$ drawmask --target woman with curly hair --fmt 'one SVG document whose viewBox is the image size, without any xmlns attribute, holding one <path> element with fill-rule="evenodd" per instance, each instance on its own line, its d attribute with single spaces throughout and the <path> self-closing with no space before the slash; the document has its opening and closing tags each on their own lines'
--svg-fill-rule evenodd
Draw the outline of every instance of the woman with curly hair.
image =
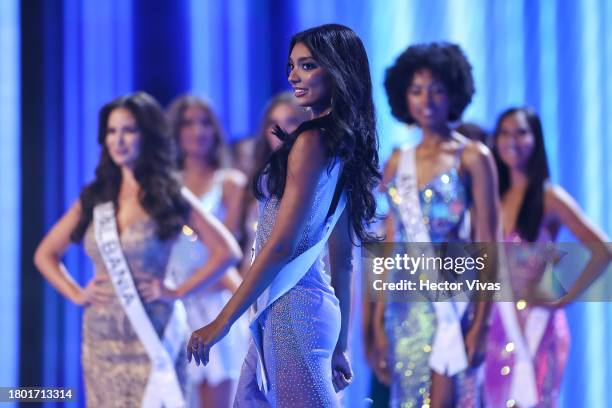
<svg viewBox="0 0 612 408">
<path fill-rule="evenodd" d="M 235 406 L 335 407 L 339 405 L 335 392 L 346 387 L 353 376 L 347 356 L 347 340 L 350 303 L 351 253 L 353 242 L 373 239 L 367 232 L 367 226 L 375 215 L 374 189 L 380 179 L 371 81 L 367 56 L 360 38 L 347 27 L 331 24 L 313 28 L 297 34 L 291 39 L 287 70 L 288 78 L 300 105 L 310 109 L 311 118 L 289 134 L 276 127 L 276 133 L 283 142 L 257 176 L 255 191 L 260 207 L 254 261 L 242 284 L 215 321 L 193 333 L 188 346 L 188 356 L 203 364 L 207 363 L 210 348 L 222 338 L 236 319 L 252 306 L 253 314 L 251 323 L 252 339 L 239 382 Z M 328 238 L 331 278 L 331 285 L 320 260 Z"/>
<path fill-rule="evenodd" d="M 69 300 L 85 307 L 83 322 L 82 364 L 84 369 L 87 406 L 184 406 L 184 358 L 180 358 L 181 332 L 181 309 L 174 301 L 178 295 L 177 291 L 152 283 L 165 277 L 169 254 L 178 234 L 186 223 L 204 239 L 212 255 L 206 265 L 209 275 L 219 275 L 238 259 L 240 251 L 232 236 L 220 223 L 201 208 L 196 198 L 180 185 L 173 175 L 176 165 L 173 142 L 167 133 L 164 114 L 158 103 L 146 93 L 139 92 L 116 99 L 103 107 L 99 114 L 98 142 L 101 147 L 101 157 L 96 169 L 94 181 L 82 190 L 80 197 L 44 237 L 35 254 L 35 264 L 46 279 Z M 95 276 L 83 288 L 72 279 L 60 260 L 71 241 L 82 241 L 95 266 Z"/>
<path fill-rule="evenodd" d="M 422 130 L 422 139 L 417 146 L 406 146 L 393 152 L 384 169 L 383 186 L 388 196 L 391 209 L 387 219 L 387 240 L 397 242 L 430 243 L 466 242 L 473 235 L 478 242 L 496 242 L 498 231 L 497 177 L 492 155 L 482 143 L 470 140 L 451 129 L 449 123 L 458 120 L 471 100 L 474 90 L 471 67 L 461 49 L 456 45 L 445 42 L 410 46 L 386 72 L 385 87 L 393 115 L 399 120 L 409 125 L 415 124 Z M 432 301 L 378 303 L 374 323 L 380 360 L 375 370 L 385 381 L 391 383 L 391 406 L 398 407 L 429 405 L 433 407 L 461 406 L 466 407 L 479 406 L 477 375 L 484 351 L 485 327 L 489 308 L 486 302 Z M 475 210 L 470 223 L 471 208 Z"/>
<path fill-rule="evenodd" d="M 181 95 L 170 104 L 168 115 L 171 133 L 179 148 L 178 161 L 184 185 L 198 197 L 203 207 L 222 222 L 237 238 L 241 233 L 240 228 L 242 199 L 246 178 L 239 170 L 223 168 L 225 144 L 221 126 L 211 106 L 203 100 L 193 95 Z M 191 330 L 196 330 L 214 319 L 242 281 L 236 268 L 229 268 L 218 282 L 212 282 L 206 275 L 206 271 L 203 267 L 208 256 L 208 249 L 191 229 L 184 228 L 172 252 L 169 269 L 179 285 L 178 289 L 187 292 L 182 298 L 187 312 L 187 318 Z M 199 406 L 230 407 L 232 402 L 245 352 L 240 352 L 248 338 L 248 328 L 246 319 L 241 319 L 210 355 L 210 364 L 205 367 L 188 366 L 190 388 L 194 389 L 192 401 L 195 405 L 199 399 Z"/>
<path fill-rule="evenodd" d="M 292 133 L 300 124 L 308 119 L 308 112 L 303 108 L 299 106 L 297 98 L 291 92 L 284 92 L 276 95 L 270 100 L 265 108 L 260 128 L 255 139 L 254 160 L 254 168 L 250 178 L 250 186 L 256 181 L 257 171 L 262 169 L 266 164 L 269 157 L 283 142 L 273 133 L 277 125 L 287 134 Z M 251 190 L 245 191 L 242 209 L 242 224 L 243 250 L 244 254 L 250 254 L 256 231 L 258 214 L 257 201 Z M 250 266 L 249 256 L 244 258 L 241 270 L 247 272 Z"/>
</svg>

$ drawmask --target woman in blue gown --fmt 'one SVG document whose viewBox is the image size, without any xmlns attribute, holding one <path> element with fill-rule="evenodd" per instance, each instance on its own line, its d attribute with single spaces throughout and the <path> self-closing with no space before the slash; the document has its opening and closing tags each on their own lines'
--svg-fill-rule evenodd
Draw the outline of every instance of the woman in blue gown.
<svg viewBox="0 0 612 408">
<path fill-rule="evenodd" d="M 312 117 L 289 135 L 277 128 L 277 134 L 283 142 L 260 172 L 254 185 L 260 208 L 254 261 L 239 289 L 214 321 L 193 333 L 188 346 L 188 355 L 194 357 L 197 363 L 207 363 L 209 349 L 225 335 L 234 321 L 253 304 L 251 327 L 253 336 L 240 378 L 234 406 L 338 407 L 336 392 L 349 384 L 352 374 L 346 351 L 350 302 L 351 252 L 353 242 L 373 239 L 365 229 L 376 213 L 373 191 L 380 178 L 369 63 L 362 42 L 352 30 L 341 25 L 331 24 L 307 30 L 292 37 L 287 69 L 289 81 L 300 106 L 309 108 Z M 328 237 L 331 283 L 327 277 L 321 259 L 325 242 Z"/>
</svg>

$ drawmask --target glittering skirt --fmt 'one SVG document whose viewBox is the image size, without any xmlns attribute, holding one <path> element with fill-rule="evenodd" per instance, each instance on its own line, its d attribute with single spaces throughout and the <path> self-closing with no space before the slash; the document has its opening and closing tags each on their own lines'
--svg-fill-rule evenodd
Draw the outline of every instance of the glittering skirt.
<svg viewBox="0 0 612 408">
<path fill-rule="evenodd" d="M 392 377 L 390 406 L 394 408 L 414 408 L 423 406 L 431 403 L 431 370 L 429 366 L 429 360 L 436 328 L 436 317 L 435 310 L 432 304 L 428 302 L 390 302 L 387 306 L 385 317 L 385 326 L 390 345 L 391 373 Z M 456 392 L 455 405 L 459 407 L 478 407 L 480 399 L 478 376 L 479 368 L 469 368 L 453 377 Z M 462 327 L 464 334 L 470 326 L 473 315 L 473 307 L 468 307 L 462 320 Z"/>
<path fill-rule="evenodd" d="M 82 330 L 82 364 L 84 372 L 87 407 L 140 407 L 151 370 L 150 360 L 147 353 L 117 299 L 113 298 L 110 304 L 89 306 L 85 309 Z M 145 309 L 158 335 L 161 336 L 172 312 L 172 305 L 161 302 L 145 304 Z M 175 367 L 181 387 L 185 387 L 186 371 L 186 358 L 183 350 L 176 359 Z"/>
<path fill-rule="evenodd" d="M 331 367 L 331 357 L 339 336 L 340 326 L 340 311 L 338 301 L 331 290 L 318 287 L 312 287 L 299 283 L 268 307 L 260 316 L 257 323 L 263 335 L 263 360 L 270 390 L 265 394 L 259 389 L 256 377 L 258 355 L 252 339 L 242 370 L 233 407 L 338 407 L 338 400 L 332 384 Z"/>
<path fill-rule="evenodd" d="M 549 320 L 534 358 L 534 364 L 537 388 L 539 399 L 537 407 L 556 407 L 562 378 L 568 355 L 570 342 L 569 330 L 564 310 L 556 310 Z M 492 311 L 492 318 L 487 341 L 487 352 L 485 362 L 485 371 L 484 396 L 487 407 L 505 407 L 510 397 L 512 374 L 512 369 L 514 365 L 514 353 L 506 351 L 506 346 L 509 340 L 506 335 L 498 308 L 494 307 Z M 519 322 L 524 324 L 528 315 L 529 307 L 518 311 Z"/>
</svg>

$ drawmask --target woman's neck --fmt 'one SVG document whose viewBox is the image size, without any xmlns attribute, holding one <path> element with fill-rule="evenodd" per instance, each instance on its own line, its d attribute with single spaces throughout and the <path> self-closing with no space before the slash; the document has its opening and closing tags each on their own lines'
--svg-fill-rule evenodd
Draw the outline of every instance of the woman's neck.
<svg viewBox="0 0 612 408">
<path fill-rule="evenodd" d="M 322 117 L 330 113 L 333 107 L 329 106 L 324 106 L 318 107 L 312 106 L 311 109 L 312 115 L 311 119 L 314 119 Z"/>
<path fill-rule="evenodd" d="M 438 128 L 422 127 L 423 137 L 421 143 L 423 146 L 430 147 L 435 147 L 442 143 L 451 139 L 452 135 L 451 130 L 446 124 Z"/>
<path fill-rule="evenodd" d="M 216 167 L 211 164 L 204 158 L 200 156 L 185 156 L 183 163 L 183 169 L 184 173 L 192 173 L 202 175 L 210 174 L 215 173 Z"/>
<path fill-rule="evenodd" d="M 183 179 L 186 187 L 195 191 L 202 189 L 202 185 L 207 185 L 217 169 L 204 159 L 200 157 L 187 156 L 184 160 L 183 165 Z"/>
<path fill-rule="evenodd" d="M 138 195 L 140 187 L 138 182 L 135 177 L 133 169 L 127 166 L 121 166 L 121 180 L 120 195 L 124 197 L 128 196 Z"/>
<path fill-rule="evenodd" d="M 529 183 L 529 178 L 525 170 L 520 168 L 510 168 L 510 188 L 525 189 Z"/>
</svg>

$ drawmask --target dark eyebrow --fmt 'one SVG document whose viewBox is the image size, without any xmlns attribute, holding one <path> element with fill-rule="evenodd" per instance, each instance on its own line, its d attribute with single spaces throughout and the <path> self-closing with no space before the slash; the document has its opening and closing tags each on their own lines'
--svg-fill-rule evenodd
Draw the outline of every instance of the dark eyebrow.
<svg viewBox="0 0 612 408">
<path fill-rule="evenodd" d="M 313 60 L 315 59 L 311 56 L 306 56 L 308 57 L 302 57 L 298 58 L 298 63 L 300 63 L 306 60 Z"/>
</svg>

